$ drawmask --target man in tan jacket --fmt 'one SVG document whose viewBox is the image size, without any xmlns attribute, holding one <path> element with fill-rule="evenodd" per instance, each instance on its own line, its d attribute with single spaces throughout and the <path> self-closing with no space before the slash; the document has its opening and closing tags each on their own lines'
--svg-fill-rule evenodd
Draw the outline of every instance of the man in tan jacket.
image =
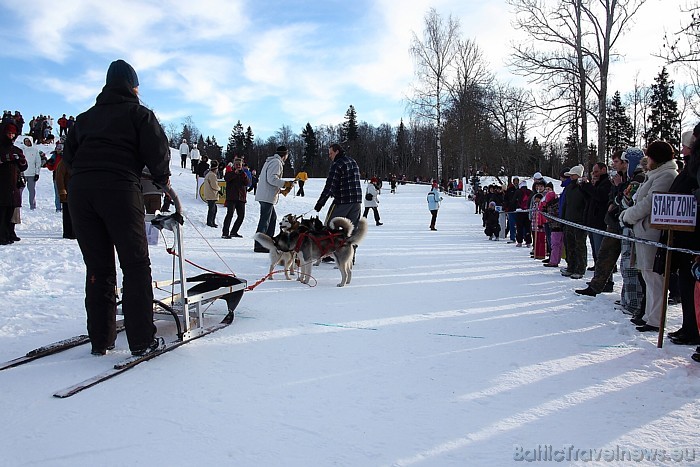
<svg viewBox="0 0 700 467">
<path fill-rule="evenodd" d="M 219 188 L 217 176 L 217 171 L 218 165 L 217 161 L 211 161 L 211 165 L 210 169 L 206 174 L 204 178 L 203 193 L 203 199 L 208 203 L 207 226 L 212 227 L 218 227 L 216 220 L 217 208 L 216 203 L 219 197 Z"/>
</svg>

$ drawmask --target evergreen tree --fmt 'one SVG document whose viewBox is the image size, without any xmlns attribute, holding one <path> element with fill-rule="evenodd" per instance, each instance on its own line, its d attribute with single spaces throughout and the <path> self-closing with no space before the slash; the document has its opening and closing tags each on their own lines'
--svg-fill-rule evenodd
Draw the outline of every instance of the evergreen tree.
<svg viewBox="0 0 700 467">
<path fill-rule="evenodd" d="M 299 166 L 299 170 L 314 173 L 318 159 L 318 148 L 317 139 L 314 131 L 309 122 L 302 131 L 301 135 L 304 141 L 304 148 L 301 160 Z"/>
<path fill-rule="evenodd" d="M 619 91 L 616 91 L 611 101 L 607 111 L 606 132 L 606 140 L 607 144 L 606 153 L 607 158 L 616 150 L 626 148 L 634 145 L 634 129 L 630 118 L 627 114 L 626 109 L 622 104 Z"/>
<path fill-rule="evenodd" d="M 402 118 L 396 133 L 395 157 L 393 163 L 392 171 L 405 174 L 410 170 L 410 157 L 409 138 Z"/>
<path fill-rule="evenodd" d="M 530 156 L 531 166 L 534 172 L 541 172 L 543 167 L 544 159 L 544 152 L 536 137 L 534 137 L 530 147 Z"/>
<path fill-rule="evenodd" d="M 651 113 L 647 118 L 649 126 L 644 136 L 647 144 L 657 140 L 666 141 L 674 147 L 678 147 L 680 143 L 678 135 L 680 130 L 680 121 L 677 103 L 673 98 L 674 87 L 673 86 L 673 81 L 668 79 L 668 74 L 664 66 L 662 70 L 655 79 L 656 84 L 652 84 L 652 93 L 650 99 L 650 105 Z"/>
<path fill-rule="evenodd" d="M 250 126 L 248 126 L 245 134 L 242 154 L 243 154 L 247 162 L 250 158 L 252 153 L 254 142 L 254 135 Z"/>
<path fill-rule="evenodd" d="M 182 130 L 180 134 L 179 141 L 181 143 L 184 138 L 190 145 L 194 142 L 195 138 L 193 137 L 193 133 L 191 128 L 188 124 L 184 124 L 182 128 Z M 179 142 L 178 144 L 179 147 Z"/>
<path fill-rule="evenodd" d="M 588 147 L 589 161 L 592 159 L 590 158 L 595 158 L 597 154 L 597 147 L 594 143 L 590 143 Z M 598 162 L 597 160 L 593 159 L 594 162 L 590 162 L 591 166 L 596 162 Z"/>
<path fill-rule="evenodd" d="M 239 120 L 233 128 L 230 136 L 229 137 L 227 147 L 225 153 L 224 153 L 226 161 L 231 161 L 237 156 L 244 154 L 245 146 L 245 135 L 243 130 L 243 126 Z"/>
<path fill-rule="evenodd" d="M 345 122 L 343 123 L 342 130 L 343 139 L 349 143 L 356 141 L 358 138 L 358 132 L 357 117 L 355 109 L 353 105 L 350 105 L 345 115 Z"/>
<path fill-rule="evenodd" d="M 565 166 L 572 167 L 581 163 L 580 144 L 577 125 L 575 122 L 571 124 L 570 132 L 564 145 L 565 153 Z"/>
<path fill-rule="evenodd" d="M 235 127 L 234 127 L 228 139 L 228 143 L 224 155 L 226 161 L 233 161 L 236 151 L 236 146 Z"/>
<path fill-rule="evenodd" d="M 207 136 L 205 140 L 204 141 L 204 148 L 202 152 L 202 155 L 204 155 L 211 159 L 211 155 L 210 155 L 209 151 L 212 145 L 211 137 Z"/>
<path fill-rule="evenodd" d="M 233 134 L 235 137 L 235 150 L 237 156 L 243 153 L 245 146 L 245 135 L 243 126 L 239 120 L 235 126 L 234 125 Z"/>
<path fill-rule="evenodd" d="M 342 124 L 341 131 L 342 138 L 349 153 L 355 157 L 358 156 L 359 135 L 356 112 L 354 106 L 350 105 L 345 115 L 345 122 Z"/>
<path fill-rule="evenodd" d="M 217 144 L 217 141 L 213 135 L 211 138 L 211 143 L 208 149 L 208 158 L 211 160 L 221 160 L 223 147 Z"/>
</svg>

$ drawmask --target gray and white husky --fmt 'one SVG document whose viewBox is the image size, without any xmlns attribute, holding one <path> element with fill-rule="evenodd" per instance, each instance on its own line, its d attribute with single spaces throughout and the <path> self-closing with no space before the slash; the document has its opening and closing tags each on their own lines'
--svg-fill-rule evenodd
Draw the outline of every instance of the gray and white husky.
<svg viewBox="0 0 700 467">
<path fill-rule="evenodd" d="M 303 283 L 308 283 L 311 277 L 312 264 L 325 256 L 333 256 L 341 273 L 341 281 L 336 286 L 341 287 L 351 282 L 353 260 L 355 247 L 362 241 L 367 232 L 367 222 L 366 218 L 361 218 L 356 229 L 354 228 L 350 220 L 343 217 L 332 218 L 327 227 L 320 230 L 303 230 L 292 232 L 283 232 L 273 238 L 261 233 L 256 233 L 254 239 L 271 250 L 271 258 L 273 249 L 267 245 L 273 246 L 275 250 L 286 252 L 295 252 L 300 263 L 299 280 Z"/>
</svg>

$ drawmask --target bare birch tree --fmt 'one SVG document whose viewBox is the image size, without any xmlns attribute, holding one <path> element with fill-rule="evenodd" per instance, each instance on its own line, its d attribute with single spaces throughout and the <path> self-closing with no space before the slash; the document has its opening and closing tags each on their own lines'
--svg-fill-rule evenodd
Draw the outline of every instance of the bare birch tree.
<svg viewBox="0 0 700 467">
<path fill-rule="evenodd" d="M 441 131 L 443 106 L 446 95 L 446 84 L 449 78 L 449 73 L 454 59 L 460 26 L 459 21 L 450 15 L 446 21 L 432 7 L 425 16 L 425 21 L 422 40 L 413 32 L 412 42 L 410 52 L 415 62 L 415 71 L 418 81 L 414 86 L 414 92 L 408 99 L 412 113 L 419 119 L 432 121 L 435 125 L 436 135 L 436 160 L 437 176 L 440 181 L 442 176 Z"/>
</svg>

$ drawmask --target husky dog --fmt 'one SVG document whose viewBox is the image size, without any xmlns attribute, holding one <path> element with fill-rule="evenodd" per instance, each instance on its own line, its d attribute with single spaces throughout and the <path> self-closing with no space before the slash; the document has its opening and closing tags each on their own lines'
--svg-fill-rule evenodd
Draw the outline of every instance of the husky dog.
<svg viewBox="0 0 700 467">
<path fill-rule="evenodd" d="M 278 237 L 288 237 L 290 233 L 298 230 L 302 227 L 302 223 L 298 219 L 298 217 L 292 214 L 286 214 L 279 223 L 280 229 L 280 234 L 274 238 L 262 233 L 257 233 L 254 237 L 255 240 L 269 250 L 270 266 L 269 272 L 270 276 L 269 278 L 273 280 L 272 272 L 277 265 L 282 265 L 284 269 L 285 279 L 291 280 L 290 274 L 294 276 L 297 264 L 296 252 L 287 247 L 285 242 L 281 248 L 278 244 Z"/>
<path fill-rule="evenodd" d="M 269 250 L 270 265 L 269 274 L 272 274 L 273 270 L 278 264 L 283 266 L 286 280 L 291 280 L 290 274 L 294 276 L 296 267 L 295 261 L 296 259 L 296 253 L 292 250 L 287 249 L 287 243 L 282 243 L 280 246 L 278 239 L 282 236 L 288 236 L 290 233 L 282 232 L 277 236 L 272 238 L 265 234 L 260 232 L 259 232 L 254 235 L 254 239 L 263 246 Z M 273 279 L 273 275 L 270 275 L 269 279 Z"/>
<path fill-rule="evenodd" d="M 341 282 L 337 284 L 340 288 L 350 283 L 352 276 L 352 266 L 355 247 L 362 241 L 367 231 L 367 221 L 363 217 L 355 230 L 349 219 L 341 217 L 333 218 L 327 227 L 322 224 L 318 218 L 299 221 L 295 228 L 288 229 L 287 225 L 291 226 L 296 219 L 292 219 L 285 216 L 280 224 L 285 224 L 285 228 L 276 236 L 272 238 L 262 233 L 256 233 L 254 239 L 270 250 L 270 273 L 277 264 L 283 264 L 285 268 L 285 276 L 289 279 L 287 268 L 294 268 L 295 259 L 299 269 L 298 280 L 305 284 L 310 281 L 312 264 L 325 256 L 334 256 L 341 274 Z"/>
<path fill-rule="evenodd" d="M 283 216 L 279 224 L 281 232 L 289 232 L 297 229 L 301 226 L 301 222 L 300 222 L 298 217 L 292 214 L 288 214 Z"/>
<path fill-rule="evenodd" d="M 308 283 L 310 279 L 312 264 L 327 255 L 332 255 L 335 259 L 341 274 L 341 281 L 336 286 L 341 287 L 351 282 L 352 276 L 352 266 L 355 247 L 362 241 L 367 231 L 367 222 L 366 218 L 361 218 L 355 230 L 350 220 L 342 217 L 336 217 L 330 221 L 328 227 L 322 231 L 311 231 L 301 234 L 294 248 L 297 252 L 300 264 L 299 280 L 303 283 Z"/>
</svg>

